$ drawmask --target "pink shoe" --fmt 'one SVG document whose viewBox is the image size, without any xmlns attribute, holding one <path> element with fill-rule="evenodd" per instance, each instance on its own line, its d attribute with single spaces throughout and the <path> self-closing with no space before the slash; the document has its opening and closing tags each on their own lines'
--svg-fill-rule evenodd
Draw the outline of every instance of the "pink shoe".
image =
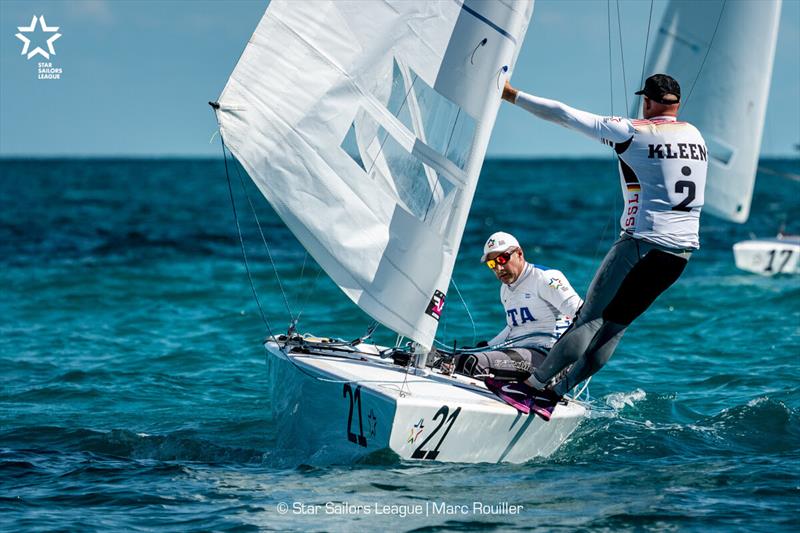
<svg viewBox="0 0 800 533">
<path fill-rule="evenodd" d="M 558 402 L 552 402 L 549 400 L 545 400 L 535 399 L 531 408 L 535 414 L 539 415 L 543 420 L 548 421 L 550 420 L 553 413 Z"/>
<path fill-rule="evenodd" d="M 532 411 L 546 421 L 549 421 L 557 405 L 562 398 L 550 390 L 539 391 L 537 390 L 537 394 L 533 399 L 531 407 Z"/>
<path fill-rule="evenodd" d="M 529 414 L 533 400 L 534 389 L 522 383 L 516 382 L 501 381 L 487 377 L 484 381 L 488 389 L 523 414 Z"/>
</svg>

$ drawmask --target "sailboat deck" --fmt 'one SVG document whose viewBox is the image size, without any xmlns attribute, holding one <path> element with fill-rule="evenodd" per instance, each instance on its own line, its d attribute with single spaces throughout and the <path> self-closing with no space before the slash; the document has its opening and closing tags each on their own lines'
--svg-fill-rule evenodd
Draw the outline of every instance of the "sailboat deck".
<svg viewBox="0 0 800 533">
<path fill-rule="evenodd" d="M 355 383 L 398 404 L 407 404 L 437 406 L 444 400 L 462 405 L 470 410 L 503 414 L 516 414 L 516 409 L 508 405 L 487 389 L 481 380 L 461 375 L 445 375 L 435 369 L 427 369 L 421 372 L 394 364 L 389 360 L 369 355 L 362 355 L 358 358 L 338 356 L 331 354 L 314 354 L 292 353 L 287 356 L 294 363 L 324 379 Z M 584 407 L 573 401 L 556 409 L 554 417 L 584 417 L 586 412 Z"/>
</svg>

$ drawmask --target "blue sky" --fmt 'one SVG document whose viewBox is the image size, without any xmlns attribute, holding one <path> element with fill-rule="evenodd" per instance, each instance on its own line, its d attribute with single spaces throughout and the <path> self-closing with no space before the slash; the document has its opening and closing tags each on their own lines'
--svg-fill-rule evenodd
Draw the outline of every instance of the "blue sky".
<svg viewBox="0 0 800 533">
<path fill-rule="evenodd" d="M 42 1 L 1 0 L 0 5 L 0 155 L 145 156 L 217 156 L 219 145 L 209 143 L 216 124 L 207 102 L 217 98 L 267 3 L 253 0 L 206 1 L 102 0 Z M 606 0 L 538 0 L 513 81 L 521 88 L 600 114 L 611 113 Z M 762 155 L 798 155 L 794 146 L 800 142 L 800 0 L 784 0 L 762 151 Z M 556 156 L 605 156 L 605 147 L 566 130 L 536 120 L 519 109 L 503 105 L 489 148 L 489 156 L 543 157 Z M 639 0 L 619 0 L 628 92 L 639 84 L 650 2 Z M 64 71 L 60 80 L 37 80 L 37 63 L 47 59 L 20 55 L 23 43 L 15 37 L 18 26 L 28 26 L 33 15 L 44 15 L 48 26 L 58 26 L 61 36 L 53 43 L 56 53 L 49 62 Z M 611 0 L 615 49 L 613 60 L 614 112 L 624 114 L 625 107 L 616 23 L 616 0 Z M 658 0 L 654 3 L 653 26 L 657 26 L 667 2 Z M 46 50 L 44 33 L 37 26 L 38 44 Z"/>
</svg>

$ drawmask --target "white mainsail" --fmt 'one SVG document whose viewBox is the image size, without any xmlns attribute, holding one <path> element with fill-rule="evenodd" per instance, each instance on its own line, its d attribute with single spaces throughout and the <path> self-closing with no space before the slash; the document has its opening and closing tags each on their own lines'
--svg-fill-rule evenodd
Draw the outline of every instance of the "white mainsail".
<svg viewBox="0 0 800 533">
<path fill-rule="evenodd" d="M 495 1 L 286 1 L 272 0 L 219 98 L 217 112 L 221 134 L 226 144 L 291 231 L 339 287 L 368 314 L 391 329 L 429 348 L 433 341 L 506 77 L 510 75 L 532 13 L 532 2 L 511 0 Z"/>
<path fill-rule="evenodd" d="M 697 126 L 707 142 L 709 162 L 704 211 L 725 219 L 742 223 L 748 219 L 760 148 L 778 30 L 781 5 L 781 0 L 748 1 L 724 0 L 671 0 L 666 9 L 648 65 L 646 75 L 666 72 L 681 83 L 683 103 L 678 117 Z"/>
</svg>

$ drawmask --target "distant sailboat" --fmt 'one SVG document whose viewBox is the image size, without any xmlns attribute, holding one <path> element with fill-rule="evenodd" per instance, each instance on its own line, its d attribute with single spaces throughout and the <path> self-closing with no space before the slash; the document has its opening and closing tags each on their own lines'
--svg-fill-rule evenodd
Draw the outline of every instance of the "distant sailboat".
<svg viewBox="0 0 800 533">
<path fill-rule="evenodd" d="M 400 345 L 392 348 L 291 334 L 269 338 L 265 347 L 277 362 L 282 391 L 275 401 L 296 444 L 337 461 L 388 448 L 405 459 L 472 462 L 501 461 L 522 462 L 552 453 L 577 427 L 587 410 L 575 401 L 558 409 L 550 422 L 521 414 L 489 392 L 479 380 L 427 368 L 424 360 L 432 346 L 504 84 L 514 65 L 534 7 L 528 1 L 339 1 L 287 2 L 272 0 L 215 106 L 221 137 L 277 213 L 311 255 L 352 301 L 383 325 L 415 342 L 409 354 Z M 393 364 L 393 360 L 415 362 L 406 367 Z"/>
<path fill-rule="evenodd" d="M 793 274 L 800 273 L 800 236 L 794 235 L 784 235 L 780 232 L 776 238 L 768 239 L 756 239 L 738 242 L 733 246 L 736 265 L 740 269 L 767 276 L 779 274 Z"/>
</svg>

